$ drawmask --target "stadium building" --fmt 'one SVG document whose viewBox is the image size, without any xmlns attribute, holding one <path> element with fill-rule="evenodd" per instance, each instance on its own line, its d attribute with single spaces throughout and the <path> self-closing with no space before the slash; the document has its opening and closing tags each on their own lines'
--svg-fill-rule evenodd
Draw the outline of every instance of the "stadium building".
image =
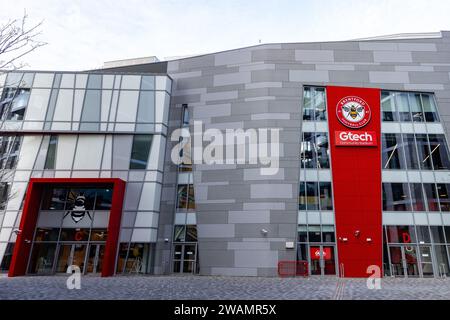
<svg viewBox="0 0 450 320">
<path fill-rule="evenodd" d="M 407 277 L 449 277 L 450 241 L 450 165 L 448 135 L 450 128 L 450 31 L 436 33 L 406 34 L 336 42 L 290 43 L 264 44 L 214 53 L 164 61 L 153 58 L 109 62 L 101 69 L 81 72 L 15 71 L 0 75 L 0 178 L 0 270 L 10 276 L 59 274 L 76 264 L 83 274 L 109 276 L 127 274 L 184 274 L 250 276 L 275 276 L 288 262 L 307 261 L 309 275 L 328 275 L 344 277 L 365 277 L 380 270 L 382 276 Z M 267 173 L 268 164 L 261 161 L 198 161 L 193 155 L 211 150 L 213 138 L 230 130 L 243 133 L 240 146 L 251 150 L 253 133 L 257 131 L 259 142 L 269 130 L 279 142 L 270 147 L 278 146 L 277 170 Z M 180 137 L 179 132 L 195 132 L 201 128 L 200 143 Z M 235 145 L 227 141 L 214 141 L 226 149 Z"/>
</svg>

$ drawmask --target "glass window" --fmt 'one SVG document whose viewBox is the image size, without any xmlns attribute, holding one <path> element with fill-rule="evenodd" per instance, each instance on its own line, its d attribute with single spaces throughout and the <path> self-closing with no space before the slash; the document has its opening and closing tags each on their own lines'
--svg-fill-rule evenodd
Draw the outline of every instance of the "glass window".
<svg viewBox="0 0 450 320">
<path fill-rule="evenodd" d="M 186 209 L 188 204 L 188 185 L 178 185 L 177 208 L 180 209 Z"/>
<path fill-rule="evenodd" d="M 30 95 L 30 89 L 26 88 L 6 87 L 3 91 L 2 97 L 0 103 L 0 118 L 3 120 L 14 120 L 19 121 L 24 119 L 24 116 Z"/>
<path fill-rule="evenodd" d="M 444 135 L 431 134 L 427 137 L 429 137 L 430 146 L 432 159 L 434 170 L 450 170 L 450 165 L 449 152 L 446 140 Z"/>
<path fill-rule="evenodd" d="M 423 185 L 425 193 L 427 205 L 428 207 L 428 211 L 439 211 L 439 203 L 437 194 L 436 185 L 433 183 L 424 183 Z"/>
<path fill-rule="evenodd" d="M 437 184 L 437 189 L 441 211 L 450 211 L 450 206 L 449 191 L 450 185 L 448 184 Z"/>
<path fill-rule="evenodd" d="M 113 190 L 110 188 L 106 188 L 104 189 L 97 189 L 96 200 L 95 206 L 95 210 L 110 210 L 111 208 L 112 200 L 112 196 Z"/>
<path fill-rule="evenodd" d="M 136 135 L 133 137 L 133 141 L 130 162 L 130 169 L 146 169 L 152 140 L 152 135 Z"/>
<path fill-rule="evenodd" d="M 326 120 L 326 106 L 325 93 L 325 89 L 316 87 L 317 88 L 313 88 L 314 109 L 315 111 L 315 120 Z"/>
<path fill-rule="evenodd" d="M 58 137 L 57 135 L 51 135 L 49 140 L 49 144 L 48 148 L 45 162 L 44 169 L 55 169 L 56 152 Z"/>
<path fill-rule="evenodd" d="M 142 91 L 140 92 L 139 101 L 137 118 L 137 122 L 147 123 L 151 123 L 155 122 L 155 99 L 154 92 L 152 91 Z"/>
<path fill-rule="evenodd" d="M 55 243 L 34 243 L 31 256 L 29 262 L 30 260 L 29 269 L 29 273 L 36 274 L 42 274 L 51 273 L 53 269 L 53 262 L 55 257 L 56 245 Z"/>
<path fill-rule="evenodd" d="M 99 74 L 89 74 L 88 79 L 87 88 L 90 89 L 99 89 L 103 88 L 101 86 L 102 76 Z"/>
<path fill-rule="evenodd" d="M 309 242 L 322 242 L 321 237 L 321 229 L 320 225 L 309 225 L 308 228 Z"/>
<path fill-rule="evenodd" d="M 329 182 L 321 182 L 319 183 L 320 195 L 320 206 L 321 210 L 333 210 L 332 192 L 331 183 Z"/>
<path fill-rule="evenodd" d="M 195 210 L 195 198 L 193 184 L 189 185 L 188 196 L 188 210 Z"/>
<path fill-rule="evenodd" d="M 401 138 L 400 134 L 387 133 L 382 135 L 382 153 L 383 169 L 406 169 L 405 162 L 403 151 L 403 147 Z"/>
<path fill-rule="evenodd" d="M 319 132 L 315 134 L 314 147 L 315 151 L 317 154 L 317 166 L 319 169 L 324 168 L 328 168 L 330 167 L 329 160 L 328 138 L 327 133 L 323 133 Z"/>
<path fill-rule="evenodd" d="M 414 211 L 426 211 L 425 203 L 423 194 L 422 185 L 423 184 L 417 183 L 410 183 L 411 192 L 412 206 Z"/>
<path fill-rule="evenodd" d="M 312 102 L 311 91 L 312 91 L 310 87 L 304 87 L 303 98 L 303 120 L 307 120 L 310 121 L 314 120 L 314 112 Z"/>
<path fill-rule="evenodd" d="M 412 118 L 413 122 L 424 122 L 424 116 L 422 110 L 420 94 L 418 93 L 409 93 L 408 96 L 409 100 L 409 104 L 411 109 Z"/>
<path fill-rule="evenodd" d="M 196 225 L 187 225 L 186 228 L 186 237 L 185 241 L 188 242 L 196 242 L 197 240 L 197 229 Z"/>
<path fill-rule="evenodd" d="M 306 192 L 307 196 L 306 200 L 307 204 L 307 210 L 319 210 L 318 191 L 318 183 L 316 182 L 306 182 Z"/>
<path fill-rule="evenodd" d="M 327 133 L 320 132 L 316 133 L 304 132 L 303 135 L 303 140 L 300 147 L 301 151 L 301 159 L 302 167 L 307 168 L 330 168 L 329 160 L 328 137 Z"/>
<path fill-rule="evenodd" d="M 185 236 L 186 226 L 184 225 L 176 225 L 174 229 L 174 242 L 184 242 L 185 240 Z"/>
<path fill-rule="evenodd" d="M 307 237 L 307 226 L 303 225 L 299 225 L 298 228 L 298 242 L 308 242 Z"/>
<path fill-rule="evenodd" d="M 418 154 L 419 158 L 419 163 L 422 169 L 427 170 L 431 170 L 432 168 L 431 160 L 430 155 L 430 151 L 427 136 L 426 134 L 416 134 L 416 138 Z"/>
<path fill-rule="evenodd" d="M 0 135 L 0 168 L 7 169 L 12 169 L 16 166 L 18 159 L 19 151 L 21 143 L 21 136 L 15 135 Z"/>
<path fill-rule="evenodd" d="M 437 110 L 433 96 L 429 94 L 421 94 L 423 107 L 424 114 L 425 116 L 425 120 L 428 122 L 439 122 L 439 117 L 437 113 Z"/>
<path fill-rule="evenodd" d="M 142 77 L 141 86 L 141 90 L 155 90 L 155 77 L 153 76 L 144 76 Z"/>
<path fill-rule="evenodd" d="M 399 92 L 395 94 L 396 98 L 395 100 L 397 108 L 399 115 L 399 121 L 411 121 L 411 117 L 408 100 L 408 94 L 406 93 Z"/>
<path fill-rule="evenodd" d="M 302 167 L 305 168 L 316 168 L 317 163 L 316 159 L 315 146 L 315 137 L 313 133 L 308 132 L 304 132 L 303 135 L 303 140 L 301 144 L 301 159 Z"/>
<path fill-rule="evenodd" d="M 388 242 L 391 243 L 416 243 L 416 238 L 414 228 L 414 226 L 387 226 L 387 232 Z"/>
<path fill-rule="evenodd" d="M 306 210 L 306 193 L 305 184 L 304 182 L 300 182 L 299 191 L 299 210 Z"/>
<path fill-rule="evenodd" d="M 0 182 L 0 210 L 4 210 L 6 207 L 8 201 L 9 195 L 10 183 L 6 182 Z"/>
<path fill-rule="evenodd" d="M 411 211 L 411 205 L 408 187 L 408 183 L 383 183 L 383 211 Z"/>
<path fill-rule="evenodd" d="M 428 226 L 418 226 L 416 227 L 418 239 L 419 244 L 420 243 L 431 243 L 431 239 L 429 230 Z"/>
<path fill-rule="evenodd" d="M 0 265 L 0 272 L 4 272 L 9 270 L 11 261 L 12 261 L 12 258 L 14 250 L 14 243 L 8 243 L 6 249 L 4 253 L 3 258 Z"/>
<path fill-rule="evenodd" d="M 444 229 L 447 243 L 449 243 L 450 245 L 450 226 L 444 226 Z"/>
<path fill-rule="evenodd" d="M 67 198 L 66 210 L 92 210 L 94 206 L 95 197 L 96 193 L 96 189 L 82 188 L 78 189 L 70 189 L 68 193 Z"/>
<path fill-rule="evenodd" d="M 91 232 L 91 236 L 90 241 L 94 241 L 97 242 L 102 241 L 106 241 L 107 239 L 108 233 L 107 229 L 92 229 Z"/>
<path fill-rule="evenodd" d="M 188 126 L 189 124 L 189 111 L 188 106 L 187 104 L 183 104 L 182 107 L 182 125 L 184 126 Z"/>
<path fill-rule="evenodd" d="M 419 162 L 417 156 L 417 149 L 414 134 L 403 134 L 403 148 L 405 152 L 405 157 L 406 165 L 407 169 L 413 170 L 417 170 L 420 169 Z"/>
<path fill-rule="evenodd" d="M 445 239 L 443 227 L 441 226 L 430 226 L 431 233 L 433 240 L 434 243 L 445 243 Z"/>
<path fill-rule="evenodd" d="M 62 228 L 61 230 L 60 241 L 87 241 L 89 240 L 89 236 L 90 230 L 88 229 L 81 229 L 77 228 L 77 229 Z"/>
<path fill-rule="evenodd" d="M 101 103 L 100 105 L 101 99 L 101 90 L 86 90 L 81 119 L 82 122 L 87 122 L 80 125 L 80 130 L 98 130 L 99 128 L 100 117 Z"/>
<path fill-rule="evenodd" d="M 59 235 L 59 228 L 37 228 L 34 241 L 58 241 Z"/>
<path fill-rule="evenodd" d="M 450 275 L 449 270 L 449 262 L 448 260 L 446 246 L 442 245 L 436 245 L 435 244 L 434 249 L 436 256 L 437 263 L 439 267 L 439 273 L 443 272 L 447 277 Z"/>
<path fill-rule="evenodd" d="M 64 210 L 65 200 L 66 202 L 67 191 L 66 189 L 56 188 L 50 188 L 45 190 L 42 202 L 41 210 Z"/>
<path fill-rule="evenodd" d="M 334 226 L 332 225 L 324 225 L 323 224 L 322 229 L 323 242 L 335 242 L 335 237 Z"/>
<path fill-rule="evenodd" d="M 384 121 L 398 121 L 398 117 L 395 108 L 394 100 L 394 96 L 389 92 L 385 91 L 382 91 L 381 96 L 382 119 Z"/>
</svg>

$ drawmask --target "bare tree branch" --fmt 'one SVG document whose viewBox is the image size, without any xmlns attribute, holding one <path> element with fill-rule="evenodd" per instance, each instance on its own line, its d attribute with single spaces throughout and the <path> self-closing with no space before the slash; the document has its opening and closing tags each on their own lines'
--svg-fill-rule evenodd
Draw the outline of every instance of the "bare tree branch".
<svg viewBox="0 0 450 320">
<path fill-rule="evenodd" d="M 11 19 L 4 23 L 0 23 L 0 74 L 22 68 L 26 65 L 22 60 L 23 58 L 39 48 L 48 44 L 38 39 L 41 34 L 42 21 L 32 25 L 29 25 L 27 12 L 25 10 L 22 19 Z M 11 183 L 17 161 L 16 147 L 18 142 L 19 136 L 5 134 L 0 131 L 0 209 L 3 210 L 9 200 L 17 196 L 16 192 L 10 190 Z M 11 106 L 19 91 L 17 88 L 13 88 L 13 96 L 11 100 L 0 106 L 0 130 L 4 128 L 4 123 L 7 118 L 5 112 L 7 113 Z M 3 98 L 2 89 L 0 85 L 0 100 Z M 20 86 L 17 82 L 14 86 Z"/>
<path fill-rule="evenodd" d="M 47 43 L 36 39 L 42 34 L 40 29 L 42 28 L 43 20 L 34 25 L 28 26 L 28 16 L 25 11 L 23 16 L 20 20 L 18 19 L 11 20 L 0 26 L 0 69 L 9 70 L 14 70 L 23 67 L 24 63 L 19 63 L 17 61 L 39 48 L 46 45 Z"/>
</svg>

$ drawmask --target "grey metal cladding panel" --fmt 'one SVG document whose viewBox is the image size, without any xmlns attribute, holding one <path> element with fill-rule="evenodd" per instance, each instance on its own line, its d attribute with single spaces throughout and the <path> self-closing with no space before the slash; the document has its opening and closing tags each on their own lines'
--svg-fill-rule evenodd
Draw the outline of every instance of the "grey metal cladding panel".
<svg viewBox="0 0 450 320">
<path fill-rule="evenodd" d="M 334 53 L 334 58 L 336 62 L 374 62 L 374 58 L 373 53 L 372 51 L 354 51 L 336 50 Z"/>
<path fill-rule="evenodd" d="M 294 60 L 295 56 L 295 51 L 291 49 L 262 49 L 264 50 L 260 50 L 252 51 L 252 61 L 289 61 Z"/>
<path fill-rule="evenodd" d="M 200 88 L 204 88 L 209 87 L 213 85 L 213 77 L 214 76 L 210 75 L 209 76 L 205 76 L 186 78 L 177 79 L 175 82 L 176 86 L 176 90 L 183 90 Z M 174 89 L 174 94 L 176 94 L 176 92 Z"/>
<path fill-rule="evenodd" d="M 329 71 L 329 79 L 332 83 L 336 82 L 340 83 L 345 82 L 356 82 L 360 83 L 365 82 L 369 82 L 369 73 L 365 71 Z"/>
<path fill-rule="evenodd" d="M 208 54 L 210 55 L 206 55 L 178 60 L 178 68 L 180 71 L 185 70 L 189 70 L 200 69 L 205 68 L 210 66 L 214 66 L 214 55 L 212 54 Z"/>
<path fill-rule="evenodd" d="M 421 84 L 430 83 L 438 83 L 436 84 L 448 83 L 450 79 L 449 76 L 449 72 L 409 72 L 409 76 L 411 84 L 412 83 L 423 83 Z"/>
<path fill-rule="evenodd" d="M 414 62 L 425 63 L 450 63 L 450 53 L 448 52 L 412 52 L 412 57 Z"/>
</svg>

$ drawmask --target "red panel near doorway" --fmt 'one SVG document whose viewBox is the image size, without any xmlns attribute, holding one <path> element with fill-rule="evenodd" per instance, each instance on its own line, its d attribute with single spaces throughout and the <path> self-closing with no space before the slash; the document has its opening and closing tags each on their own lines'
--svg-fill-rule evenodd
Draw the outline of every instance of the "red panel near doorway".
<svg viewBox="0 0 450 320">
<path fill-rule="evenodd" d="M 327 86 L 327 102 L 333 186 L 335 216 L 340 274 L 344 273 L 344 277 L 367 277 L 367 267 L 371 265 L 382 267 L 382 204 L 381 181 L 381 157 L 380 144 L 375 143 L 355 145 L 336 145 L 335 133 L 345 131 L 352 134 L 358 134 L 365 137 L 366 133 L 375 136 L 373 141 L 381 141 L 380 96 L 380 90 L 371 88 L 358 88 Z"/>
<path fill-rule="evenodd" d="M 113 190 L 112 205 L 108 226 L 108 236 L 105 247 L 105 252 L 102 273 L 102 278 L 114 275 L 115 260 L 117 249 L 124 196 L 125 190 L 125 181 L 117 178 L 68 178 L 31 178 L 28 184 L 24 202 L 19 230 L 12 258 L 8 276 L 12 277 L 25 275 L 31 248 L 31 242 L 37 222 L 41 198 L 44 188 L 49 185 L 72 186 L 83 186 L 112 185 Z"/>
</svg>

